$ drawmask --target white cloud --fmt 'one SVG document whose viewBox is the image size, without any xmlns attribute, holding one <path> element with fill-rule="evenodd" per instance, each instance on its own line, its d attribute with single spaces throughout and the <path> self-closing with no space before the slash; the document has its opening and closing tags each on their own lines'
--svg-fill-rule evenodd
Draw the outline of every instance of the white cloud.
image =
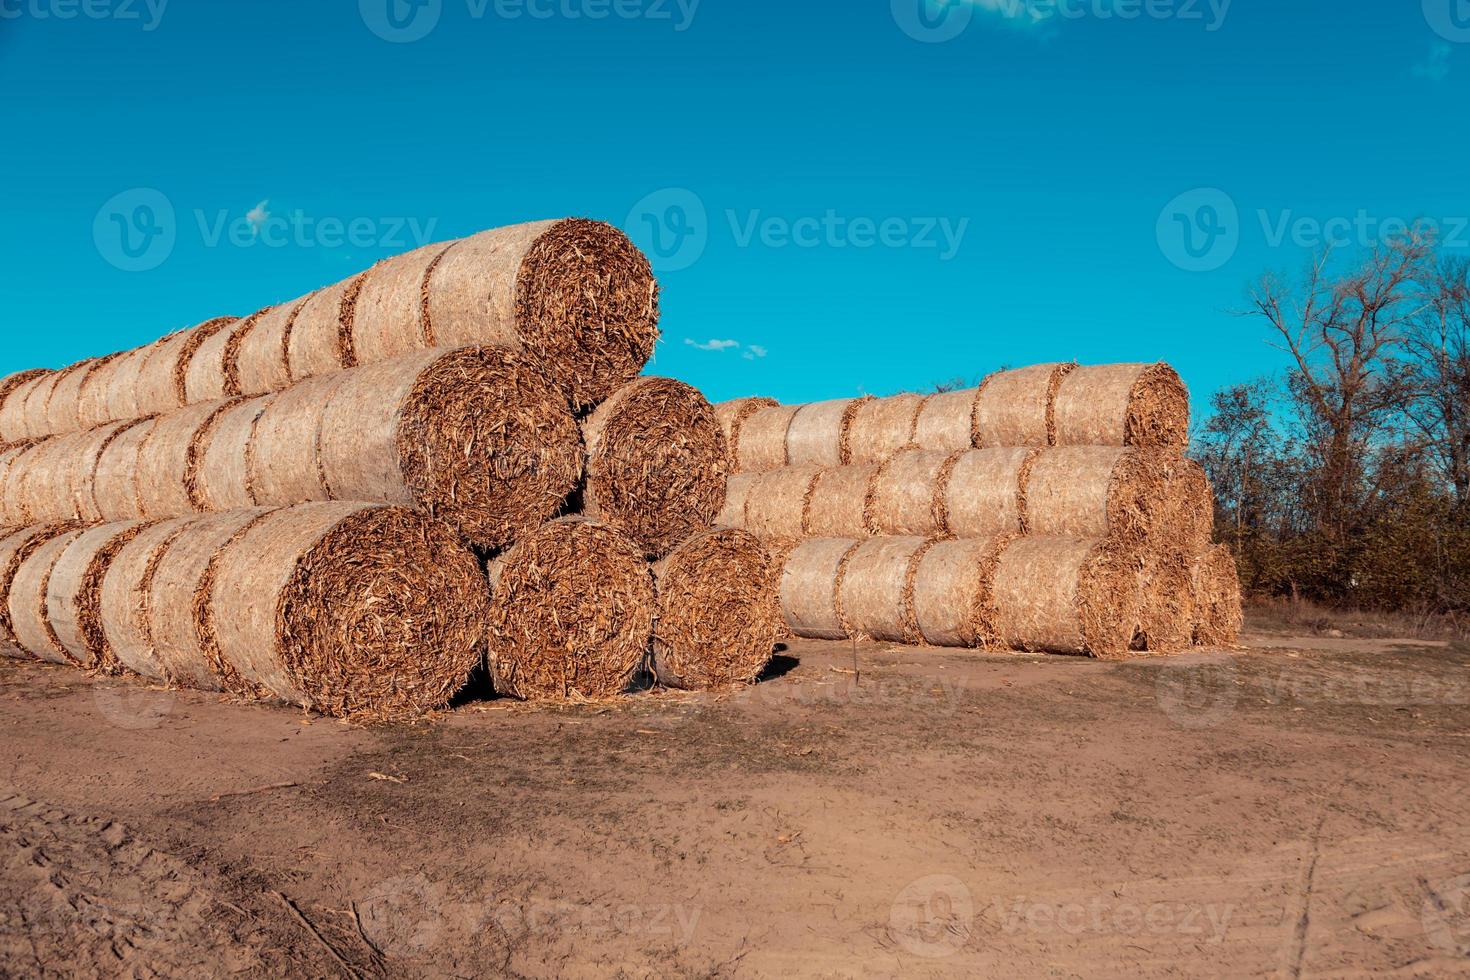
<svg viewBox="0 0 1470 980">
<path fill-rule="evenodd" d="M 268 209 L 269 200 L 262 200 L 246 214 L 246 220 L 255 234 L 259 235 L 261 228 L 270 219 L 271 215 Z"/>
<path fill-rule="evenodd" d="M 1432 45 L 1426 59 L 1413 66 L 1413 74 L 1417 77 L 1428 79 L 1434 81 L 1443 81 L 1450 74 L 1450 65 L 1449 61 L 1452 49 L 1448 43 L 1439 42 Z"/>
<path fill-rule="evenodd" d="M 768 352 L 765 347 L 758 345 L 748 345 L 744 354 L 744 358 L 748 360 L 753 360 L 766 357 Z"/>
<path fill-rule="evenodd" d="M 700 350 L 716 352 L 721 352 L 728 349 L 735 349 L 741 346 L 739 342 L 734 340 L 724 340 L 712 339 L 706 342 L 702 343 L 686 338 L 685 343 Z"/>
</svg>

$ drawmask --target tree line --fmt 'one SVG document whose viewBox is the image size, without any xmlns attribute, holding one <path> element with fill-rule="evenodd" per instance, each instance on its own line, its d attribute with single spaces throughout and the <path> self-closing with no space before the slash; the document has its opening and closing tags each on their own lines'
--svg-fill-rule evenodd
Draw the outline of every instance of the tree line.
<svg viewBox="0 0 1470 980">
<path fill-rule="evenodd" d="M 1268 273 L 1251 286 L 1242 315 L 1259 321 L 1288 364 L 1284 372 L 1223 389 L 1212 396 L 1210 414 L 1196 432 L 1191 449 L 1210 474 L 1217 496 L 1217 538 L 1235 548 L 1243 585 L 1251 594 L 1301 597 L 1340 606 L 1459 614 L 1470 610 L 1470 259 L 1445 254 L 1430 240 L 1414 234 L 1345 260 L 1329 251 L 1316 255 L 1299 276 Z"/>
</svg>

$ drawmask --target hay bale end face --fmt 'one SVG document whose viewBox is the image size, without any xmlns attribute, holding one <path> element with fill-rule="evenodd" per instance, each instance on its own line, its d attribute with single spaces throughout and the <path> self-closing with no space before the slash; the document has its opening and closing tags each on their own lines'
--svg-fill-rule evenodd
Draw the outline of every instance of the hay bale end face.
<svg viewBox="0 0 1470 980">
<path fill-rule="evenodd" d="M 1177 554 L 1150 553 L 1145 560 L 1140 575 L 1141 609 L 1139 638 L 1145 651 L 1156 654 L 1173 654 L 1185 651 L 1192 645 L 1194 629 L 1193 578 L 1189 563 Z"/>
<path fill-rule="evenodd" d="M 1141 608 L 1137 562 L 1129 552 L 1110 542 L 1067 538 L 1026 537 L 1013 540 L 1000 555 L 994 585 L 998 633 L 1005 646 L 1026 651 L 1089 655 L 1102 659 L 1126 659 L 1136 634 Z"/>
<path fill-rule="evenodd" d="M 737 530 L 705 532 L 686 541 L 653 567 L 659 603 L 653 639 L 653 667 L 660 684 L 674 688 L 700 690 L 756 681 L 770 661 L 781 626 L 777 598 L 778 570 L 770 554 L 753 535 Z"/>
<path fill-rule="evenodd" d="M 1190 565 L 1194 642 L 1195 646 L 1231 646 L 1239 639 L 1244 619 L 1239 575 L 1234 556 L 1229 546 L 1221 544 L 1210 548 L 1195 559 Z"/>
<path fill-rule="evenodd" d="M 446 705 L 482 659 L 487 601 L 484 579 L 475 556 L 448 529 L 427 516 L 404 508 L 331 502 L 274 510 L 249 524 L 214 555 L 194 605 L 196 627 L 208 658 L 247 693 L 263 694 L 336 717 L 370 721 L 406 720 Z"/>
<path fill-rule="evenodd" d="M 614 527 L 580 518 L 562 518 L 523 538 L 491 566 L 490 659 L 497 691 L 526 700 L 606 699 L 625 691 L 644 661 L 653 632 L 656 601 L 652 572 L 639 547 Z"/>
<path fill-rule="evenodd" d="M 712 406 L 700 393 L 688 385 L 667 378 L 643 377 L 620 389 L 589 416 L 582 429 L 586 448 L 585 515 L 621 528 L 654 559 L 713 523 L 726 499 L 728 468 L 724 437 Z"/>
<path fill-rule="evenodd" d="M 1062 381 L 1055 396 L 1055 444 L 1063 446 L 1080 445 L 1105 445 L 1183 449 L 1188 443 L 1189 411 L 1188 390 L 1175 370 L 1165 363 L 1153 364 L 1121 364 L 1078 367 Z"/>
</svg>

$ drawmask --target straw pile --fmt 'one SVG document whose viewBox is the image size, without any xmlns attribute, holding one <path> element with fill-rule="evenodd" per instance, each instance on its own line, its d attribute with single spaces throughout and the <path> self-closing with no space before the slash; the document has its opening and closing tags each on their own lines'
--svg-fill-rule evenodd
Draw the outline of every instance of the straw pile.
<svg viewBox="0 0 1470 980">
<path fill-rule="evenodd" d="M 680 542 L 710 526 L 726 498 L 727 462 L 724 434 L 712 407 L 700 393 L 686 384 L 666 378 L 644 377 L 624 386 L 593 412 L 582 427 L 586 458 L 583 508 L 585 516 L 614 525 L 630 536 L 652 558 L 664 556 Z"/>
<path fill-rule="evenodd" d="M 490 661 L 497 691 L 525 699 L 566 700 L 608 698 L 625 691 L 642 666 L 653 634 L 656 601 L 653 577 L 640 547 L 614 527 L 582 518 L 562 518 L 525 537 L 491 566 L 491 597 L 489 617 Z"/>
<path fill-rule="evenodd" d="M 89 432 L 54 437 L 3 461 L 0 520 L 17 526 L 56 520 L 155 520 L 235 507 L 278 506 L 337 498 L 412 505 L 442 519 L 480 547 L 501 547 L 553 515 L 576 485 L 581 469 L 580 440 L 575 421 L 559 395 L 522 358 L 504 348 L 422 352 L 392 361 L 313 379 L 278 395 L 189 406 L 147 421 L 111 424 Z M 662 511 L 665 529 L 711 517 L 723 498 L 723 455 L 714 421 L 702 418 L 680 453 L 666 453 L 680 464 L 651 471 L 644 481 L 672 498 L 683 494 L 688 516 L 671 515 L 678 503 L 667 500 Z M 715 474 L 685 479 L 680 468 L 701 444 Z M 652 504 L 636 486 L 629 507 Z"/>
<path fill-rule="evenodd" d="M 777 566 L 756 537 L 738 530 L 713 530 L 689 538 L 653 568 L 658 599 L 652 649 L 652 666 L 659 683 L 671 688 L 702 690 L 755 681 L 770 662 L 781 625 L 777 602 Z"/>
</svg>

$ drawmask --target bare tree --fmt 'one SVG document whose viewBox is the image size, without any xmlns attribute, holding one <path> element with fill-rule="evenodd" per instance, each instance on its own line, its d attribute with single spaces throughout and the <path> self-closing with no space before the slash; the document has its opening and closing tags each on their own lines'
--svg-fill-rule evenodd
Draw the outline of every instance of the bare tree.
<svg viewBox="0 0 1470 980">
<path fill-rule="evenodd" d="M 1368 488 L 1369 459 L 1375 439 L 1403 408 L 1405 393 L 1393 361 L 1424 306 L 1420 286 L 1434 246 L 1417 235 L 1374 249 L 1357 268 L 1338 276 L 1329 271 L 1331 252 L 1327 249 L 1310 264 L 1302 282 L 1294 285 L 1271 273 L 1263 277 L 1251 292 L 1249 314 L 1266 318 L 1278 336 L 1275 346 L 1289 354 L 1295 364 L 1287 379 L 1305 431 L 1307 451 L 1314 457 L 1314 478 L 1307 490 L 1317 530 L 1335 542 L 1345 541 L 1361 511 Z"/>
<path fill-rule="evenodd" d="M 1406 335 L 1405 343 L 1410 356 L 1409 376 L 1414 386 L 1414 397 L 1407 409 L 1408 417 L 1423 436 L 1435 460 L 1454 491 L 1457 512 L 1470 512 L 1470 260 L 1450 257 L 1436 267 L 1428 284 L 1429 302 Z"/>
</svg>

